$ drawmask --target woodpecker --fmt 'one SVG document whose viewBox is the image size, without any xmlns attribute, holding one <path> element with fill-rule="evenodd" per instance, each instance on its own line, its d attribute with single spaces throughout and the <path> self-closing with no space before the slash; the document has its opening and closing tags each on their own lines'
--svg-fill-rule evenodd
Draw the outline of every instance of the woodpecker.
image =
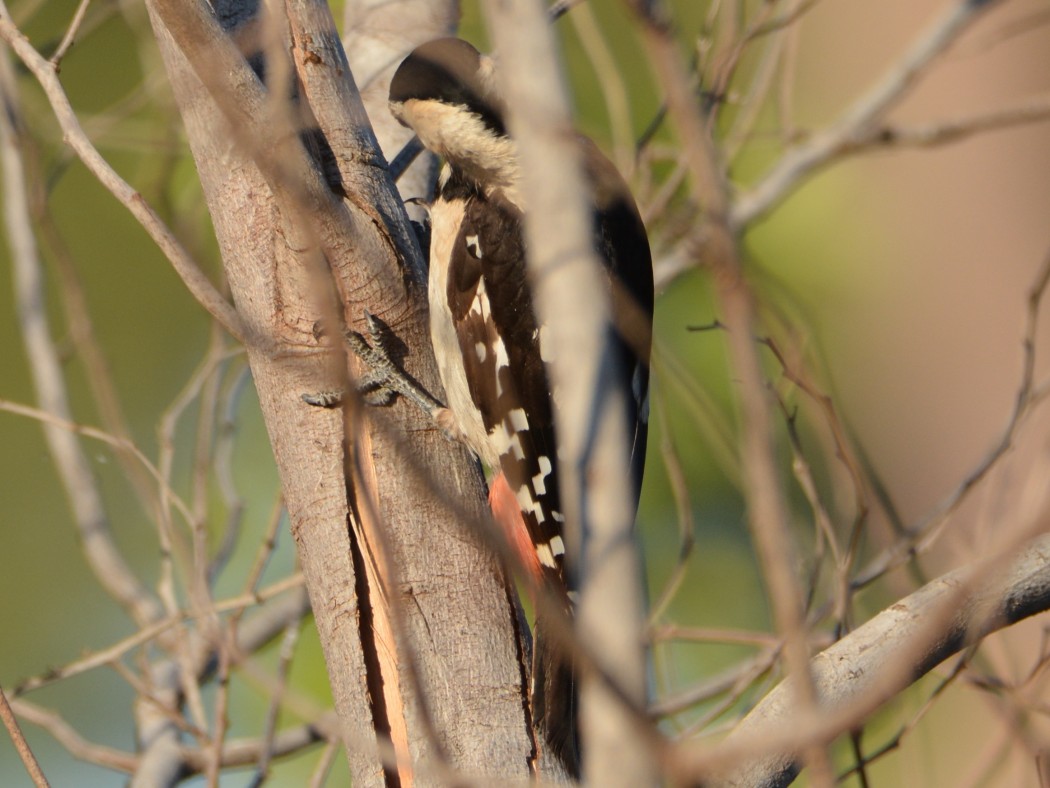
<svg viewBox="0 0 1050 788">
<path fill-rule="evenodd" d="M 494 516 L 538 582 L 555 593 L 570 616 L 575 595 L 571 556 L 567 556 L 560 501 L 553 399 L 546 364 L 556 352 L 533 308 L 527 270 L 523 218 L 529 208 L 521 197 L 517 145 L 506 129 L 506 108 L 497 88 L 494 61 L 461 39 L 443 38 L 418 46 L 398 67 L 389 89 L 392 115 L 415 132 L 424 147 L 445 160 L 430 213 L 431 228 L 428 293 L 431 336 L 454 430 L 490 469 L 490 503 Z M 654 296 L 651 256 L 644 225 L 625 181 L 591 141 L 581 136 L 578 141 L 592 205 L 595 249 L 603 263 L 614 311 L 616 360 L 629 396 L 624 417 L 629 427 L 633 499 L 636 508 L 647 437 L 649 348 Z M 576 691 L 571 659 L 544 637 L 542 616 L 535 623 L 532 687 L 532 715 L 548 746 L 574 776 L 579 774 L 579 752 L 576 731 Z"/>
</svg>

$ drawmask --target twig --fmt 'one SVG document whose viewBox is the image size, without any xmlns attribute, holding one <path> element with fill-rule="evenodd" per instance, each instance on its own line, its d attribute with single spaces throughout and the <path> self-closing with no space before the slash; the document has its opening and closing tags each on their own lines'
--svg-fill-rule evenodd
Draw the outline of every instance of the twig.
<svg viewBox="0 0 1050 788">
<path fill-rule="evenodd" d="M 763 675 L 771 671 L 782 653 L 779 647 L 766 649 L 754 656 L 740 662 L 721 673 L 714 675 L 695 685 L 683 689 L 651 706 L 650 713 L 655 717 L 665 717 L 678 714 L 690 708 L 729 692 L 735 700 L 739 699 L 739 693 Z"/>
<path fill-rule="evenodd" d="M 192 516 L 188 506 L 180 496 L 166 484 L 160 472 L 136 445 L 102 430 L 63 419 L 37 408 L 6 400 L 0 398 L 0 410 L 40 421 L 44 424 L 93 439 L 119 450 L 128 452 L 143 466 L 162 490 L 171 497 L 176 509 L 182 516 L 187 524 L 192 522 Z"/>
<path fill-rule="evenodd" d="M 935 701 L 952 685 L 964 669 L 966 664 L 965 660 L 959 660 L 949 675 L 938 684 L 925 700 L 922 705 L 894 734 L 890 739 L 869 755 L 858 757 L 855 765 L 848 770 L 839 774 L 838 779 L 841 783 L 853 774 L 862 772 L 866 767 L 900 746 L 903 740 L 925 717 L 934 706 Z M 859 748 L 856 754 L 860 755 Z"/>
<path fill-rule="evenodd" d="M 821 390 L 794 365 L 790 363 L 776 341 L 768 337 L 760 341 L 772 352 L 786 378 L 817 405 L 831 434 L 836 457 L 845 469 L 853 490 L 854 514 L 846 549 L 841 549 L 827 514 L 819 500 L 815 484 L 802 455 L 801 445 L 793 425 L 789 425 L 797 460 L 803 463 L 795 468 L 799 482 L 812 506 L 817 520 L 828 539 L 834 555 L 835 563 L 836 606 L 835 615 L 840 629 L 845 628 L 849 612 L 849 605 L 852 592 L 850 575 L 858 554 L 864 526 L 867 522 L 870 508 L 867 500 L 865 478 L 838 414 L 832 397 Z"/>
<path fill-rule="evenodd" d="M 340 749 L 340 745 L 337 741 L 329 740 L 326 744 L 311 774 L 308 788 L 323 788 L 327 783 L 328 774 Z"/>
<path fill-rule="evenodd" d="M 766 214 L 813 173 L 853 146 L 857 137 L 865 135 L 881 116 L 901 100 L 925 73 L 930 63 L 946 50 L 981 12 L 995 2 L 968 0 L 956 0 L 884 75 L 881 80 L 847 110 L 840 119 L 802 144 L 786 153 L 749 193 L 741 195 L 734 205 L 729 218 L 730 226 L 739 231 Z"/>
<path fill-rule="evenodd" d="M 66 54 L 72 46 L 82 24 L 89 5 L 92 0 L 80 0 L 78 6 L 62 40 L 57 48 L 48 61 L 54 68 L 57 73 Z"/>
<path fill-rule="evenodd" d="M 652 604 L 648 617 L 649 626 L 652 627 L 662 616 L 673 600 L 685 577 L 688 562 L 695 545 L 695 525 L 692 513 L 692 503 L 685 475 L 671 431 L 664 429 L 660 448 L 674 500 L 679 534 L 679 547 L 677 559 L 669 577 L 657 598 Z M 667 424 L 665 397 L 661 396 L 656 399 L 656 410 L 662 423 Z"/>
<path fill-rule="evenodd" d="M 929 514 L 920 522 L 907 529 L 904 536 L 869 562 L 853 579 L 853 588 L 860 588 L 872 582 L 916 553 L 924 550 L 936 539 L 951 515 L 982 481 L 996 464 L 1010 449 L 1021 426 L 1045 392 L 1035 386 L 1036 339 L 1042 301 L 1050 282 L 1050 254 L 1047 254 L 1027 298 L 1026 326 L 1023 337 L 1023 354 L 1021 380 L 1007 424 L 1001 436 L 992 449 L 949 495 Z"/>
<path fill-rule="evenodd" d="M 247 334 L 234 308 L 225 300 L 158 216 L 145 202 L 140 194 L 118 175 L 92 144 L 84 132 L 52 65 L 38 53 L 15 25 L 4 2 L 0 1 L 0 38 L 8 44 L 38 81 L 47 96 L 67 142 L 85 165 L 139 222 L 171 263 L 177 273 L 200 304 L 233 336 L 243 343 L 261 341 Z"/>
<path fill-rule="evenodd" d="M 743 474 L 730 421 L 711 396 L 697 381 L 694 371 L 688 368 L 664 340 L 657 336 L 654 340 L 652 359 L 655 378 L 670 390 L 674 388 L 680 390 L 682 399 L 688 407 L 687 412 L 694 422 L 694 426 L 717 465 L 733 484 L 741 486 Z"/>
<path fill-rule="evenodd" d="M 21 695 L 54 683 L 115 662 L 132 650 L 151 641 L 175 626 L 192 619 L 188 613 L 181 612 L 151 624 L 107 648 L 86 656 L 61 668 L 51 670 L 40 676 L 32 677 L 19 683 L 15 688 L 15 694 Z M 304 580 L 300 574 L 295 574 L 258 591 L 217 602 L 214 607 L 217 612 L 239 611 L 250 606 L 261 604 L 290 590 L 301 589 Z M 251 625 L 252 635 L 238 646 L 243 650 L 254 651 L 259 644 L 269 639 L 266 633 L 271 628 L 256 633 L 257 625 Z M 302 605 L 296 605 L 292 611 L 292 615 L 298 615 Z M 278 629 L 284 626 L 284 619 L 275 624 Z"/>
<path fill-rule="evenodd" d="M 232 557 L 237 546 L 242 529 L 245 511 L 245 503 L 238 490 L 235 479 L 233 462 L 236 445 L 236 423 L 241 397 L 251 380 L 250 368 L 244 364 L 226 392 L 216 440 L 214 470 L 217 483 L 226 508 L 226 520 L 221 541 L 208 565 L 208 584 L 212 585 Z"/>
<path fill-rule="evenodd" d="M 576 12 L 569 18 L 592 65 L 610 122 L 614 160 L 622 175 L 630 181 L 636 163 L 633 148 L 630 98 L 624 80 L 624 71 L 616 61 L 590 4 L 583 1 Z"/>
<path fill-rule="evenodd" d="M 709 735 L 718 733 L 709 729 L 713 722 L 735 706 L 739 706 L 744 696 L 754 687 L 754 697 L 761 698 L 768 692 L 775 678 L 773 668 L 782 655 L 780 649 L 761 655 L 741 666 L 749 669 L 740 671 L 737 681 L 730 687 L 722 699 L 708 708 L 682 732 L 681 740 L 688 740 L 707 728 Z M 763 657 L 768 658 L 768 665 L 764 665 Z"/>
<path fill-rule="evenodd" d="M 279 757 L 300 751 L 328 738 L 323 731 L 323 727 L 335 727 L 332 714 L 327 720 L 328 725 L 304 724 L 278 732 L 274 736 L 272 742 L 266 742 L 260 739 L 245 739 L 229 741 L 222 748 L 220 763 L 225 768 L 249 766 L 258 760 L 264 748 L 270 748 L 273 757 Z M 181 760 L 186 769 L 193 773 L 203 772 L 207 757 L 200 749 L 182 748 L 181 753 Z"/>
<path fill-rule="evenodd" d="M 157 582 L 158 592 L 170 616 L 179 609 L 175 583 L 175 569 L 182 571 L 184 585 L 194 595 L 197 591 L 192 573 L 197 567 L 196 561 L 187 560 L 175 562 L 176 551 L 186 552 L 180 532 L 173 530 L 169 506 L 173 502 L 171 482 L 175 460 L 175 435 L 180 419 L 194 401 L 202 398 L 207 382 L 214 377 L 229 354 L 213 342 L 203 359 L 163 413 L 157 426 L 158 454 L 158 472 L 163 480 L 162 492 L 158 514 L 155 519 L 159 545 L 161 549 L 161 571 Z M 199 505 L 189 510 L 186 522 L 192 534 L 199 532 L 201 517 Z M 197 571 L 205 571 L 206 561 Z M 201 412 L 202 419 L 207 420 L 206 412 Z M 190 596 L 196 602 L 198 598 Z"/>
<path fill-rule="evenodd" d="M 231 666 L 233 659 L 235 624 L 231 623 L 224 631 L 216 625 L 217 632 L 211 633 L 211 639 L 215 644 L 218 665 L 215 674 L 215 696 L 213 704 L 213 725 L 210 739 L 203 748 L 206 755 L 205 774 L 208 788 L 218 788 L 223 764 L 222 760 L 223 748 L 229 725 L 229 689 Z"/>
<path fill-rule="evenodd" d="M 271 761 L 275 754 L 275 739 L 277 731 L 277 721 L 283 695 L 287 685 L 289 673 L 303 622 L 302 616 L 288 622 L 280 647 L 277 671 L 277 685 L 272 695 L 270 704 L 265 718 L 263 735 L 261 741 L 260 753 L 254 776 L 249 784 L 253 788 L 262 784 L 269 775 Z"/>
<path fill-rule="evenodd" d="M 968 42 L 962 44 L 956 48 L 953 54 L 954 58 L 961 58 L 987 52 L 995 47 L 1019 37 L 1037 31 L 1042 27 L 1050 23 L 1050 10 L 1042 8 L 1022 15 L 1001 24 L 998 28 L 980 36 L 975 36 Z"/>
<path fill-rule="evenodd" d="M 852 143 L 850 152 L 860 152 L 887 147 L 899 148 L 912 147 L 917 148 L 932 147 L 954 143 L 979 133 L 1050 120 L 1050 97 L 1045 95 L 1020 101 L 1012 105 L 986 112 L 922 125 L 902 126 L 889 125 L 872 129 Z"/>
<path fill-rule="evenodd" d="M 653 639 L 683 640 L 695 642 L 745 645 L 769 647 L 780 646 L 780 641 L 776 636 L 766 632 L 704 627 L 694 627 L 672 624 L 656 626 L 652 633 Z"/>
<path fill-rule="evenodd" d="M 799 580 L 795 575 L 794 548 L 777 460 L 771 402 L 753 339 L 756 317 L 752 296 L 743 278 L 738 243 L 731 220 L 730 192 L 708 122 L 699 114 L 687 74 L 666 20 L 660 14 L 662 6 L 635 1 L 631 4 L 643 23 L 643 37 L 657 78 L 664 87 L 671 119 L 675 122 L 692 178 L 694 194 L 709 216 L 707 253 L 715 276 L 722 317 L 726 325 L 730 357 L 734 372 L 740 381 L 742 432 L 740 443 L 751 534 L 769 590 L 769 597 L 778 632 L 785 638 L 785 659 L 789 673 L 799 683 L 802 714 L 816 708 L 816 695 L 807 667 L 809 656 Z M 828 753 L 820 745 L 807 749 L 806 758 L 817 786 L 832 785 L 833 777 Z"/>
<path fill-rule="evenodd" d="M 809 667 L 822 693 L 819 714 L 798 714 L 796 690 L 787 681 L 764 698 L 726 741 L 709 749 L 683 748 L 677 778 L 692 781 L 700 775 L 716 772 L 731 785 L 744 778 L 750 784 L 785 786 L 800 767 L 793 754 L 814 740 L 826 742 L 866 720 L 880 705 L 960 649 L 1001 628 L 1047 609 L 1050 604 L 1050 535 L 1031 539 L 1019 553 L 1014 539 L 986 560 L 949 572 L 886 609 L 814 658 Z M 1024 538 L 1042 529 L 1037 517 L 1024 530 Z"/>
<path fill-rule="evenodd" d="M 33 197 L 33 216 L 40 231 L 41 241 L 55 265 L 59 290 L 63 305 L 62 310 L 76 355 L 81 364 L 103 427 L 107 432 L 131 445 L 133 438 L 106 355 L 96 333 L 83 283 L 76 267 L 73 253 L 67 246 L 49 205 L 44 188 L 37 188 Z M 114 445 L 116 456 L 144 511 L 153 516 L 157 503 L 157 494 L 147 472 L 131 452 Z M 42 180 L 40 152 L 26 139 L 27 163 L 32 163 L 35 180 Z"/>
<path fill-rule="evenodd" d="M 265 532 L 265 536 L 258 546 L 256 558 L 246 577 L 243 587 L 245 594 L 254 593 L 257 585 L 273 554 L 277 544 L 277 537 L 284 510 L 283 501 L 279 495 L 274 502 Z"/>
<path fill-rule="evenodd" d="M 0 687 L 0 716 L 16 750 L 34 784 L 38 788 L 46 788 L 49 784 L 23 734 L 2 687 Z"/>
<path fill-rule="evenodd" d="M 72 755 L 77 759 L 127 773 L 131 773 L 137 768 L 139 760 L 135 755 L 119 750 L 87 741 L 56 712 L 50 710 L 23 700 L 12 700 L 11 709 L 24 720 L 44 729 Z"/>
<path fill-rule="evenodd" d="M 0 97 L 4 106 L 0 116 L 0 151 L 4 196 L 4 219 L 11 256 L 20 326 L 37 400 L 50 417 L 69 422 L 71 413 L 61 362 L 50 332 L 46 310 L 42 267 L 32 229 L 25 172 L 20 151 L 20 103 L 12 70 L 6 51 L 0 52 Z M 89 463 L 74 434 L 44 420 L 44 433 L 80 537 L 82 552 L 98 583 L 140 626 L 159 616 L 159 607 L 128 565 L 111 535 L 109 516 Z M 0 37 L 9 19 L 5 8 L 0 1 Z"/>
<path fill-rule="evenodd" d="M 764 20 L 761 24 L 753 26 L 747 33 L 748 39 L 756 39 L 785 29 L 793 25 L 816 6 L 820 0 L 804 0 L 797 3 L 780 16 L 770 20 Z"/>
<path fill-rule="evenodd" d="M 797 32 L 795 28 L 788 27 L 783 34 L 773 37 L 764 48 L 748 87 L 743 93 L 742 107 L 733 120 L 731 128 L 725 135 L 722 147 L 727 161 L 733 161 L 743 144 L 751 135 L 766 104 L 767 97 L 781 71 L 780 65 L 789 39 L 789 34 Z"/>
<path fill-rule="evenodd" d="M 748 30 L 738 34 L 737 30 L 742 24 L 742 20 L 734 21 L 720 38 L 727 42 L 723 52 L 715 58 L 709 79 L 710 90 L 716 97 L 726 97 L 737 68 L 746 49 L 753 39 L 749 32 L 760 28 L 776 10 L 776 3 L 765 3 L 757 8 L 754 19 L 748 26 Z M 760 96 L 754 96 L 757 102 L 761 102 Z M 724 105 L 723 101 L 717 104 L 716 108 Z"/>
</svg>

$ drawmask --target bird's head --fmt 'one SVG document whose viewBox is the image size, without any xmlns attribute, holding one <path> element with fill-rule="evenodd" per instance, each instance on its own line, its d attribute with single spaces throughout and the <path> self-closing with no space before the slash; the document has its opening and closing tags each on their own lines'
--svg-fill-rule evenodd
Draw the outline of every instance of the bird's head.
<svg viewBox="0 0 1050 788">
<path fill-rule="evenodd" d="M 514 147 L 507 134 L 504 119 L 504 105 L 497 88 L 493 61 L 465 41 L 454 38 L 442 38 L 418 46 L 399 66 L 391 82 L 389 101 L 390 110 L 400 123 L 412 129 L 426 148 L 442 157 L 451 165 L 476 180 L 490 182 L 507 178 L 514 167 Z"/>
</svg>

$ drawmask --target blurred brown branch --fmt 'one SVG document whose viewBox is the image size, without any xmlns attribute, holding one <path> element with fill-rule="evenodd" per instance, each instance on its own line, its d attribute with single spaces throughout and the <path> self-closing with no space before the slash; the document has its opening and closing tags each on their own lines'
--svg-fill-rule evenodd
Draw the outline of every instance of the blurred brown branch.
<svg viewBox="0 0 1050 788">
<path fill-rule="evenodd" d="M 721 778 L 718 784 L 779 786 L 791 783 L 801 764 L 787 753 L 800 751 L 809 741 L 829 741 L 863 721 L 873 710 L 945 660 L 994 631 L 1050 609 L 1050 536 L 1040 536 L 1018 551 L 1008 549 L 980 563 L 946 574 L 896 603 L 818 655 L 811 661 L 811 670 L 820 694 L 820 709 L 816 715 L 799 715 L 794 682 L 783 682 L 746 716 L 725 743 L 706 752 L 683 746 L 678 767 L 681 779 L 692 780 L 704 773 L 732 771 L 734 776 Z M 741 768 L 732 768 L 733 763 L 747 764 Z"/>
</svg>

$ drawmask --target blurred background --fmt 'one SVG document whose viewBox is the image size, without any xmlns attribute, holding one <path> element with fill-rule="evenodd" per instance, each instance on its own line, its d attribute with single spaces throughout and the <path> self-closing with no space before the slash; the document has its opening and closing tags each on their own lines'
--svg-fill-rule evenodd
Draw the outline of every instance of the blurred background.
<svg viewBox="0 0 1050 788">
<path fill-rule="evenodd" d="M 996 129 L 933 149 L 890 149 L 843 160 L 822 171 L 745 234 L 749 272 L 768 331 L 832 401 L 855 449 L 905 525 L 917 523 L 962 483 L 1000 439 L 1021 381 L 1027 296 L 1050 249 L 1050 125 L 1044 122 Z M 37 83 L 16 64 L 23 109 L 41 167 L 29 175 L 40 192 L 38 223 L 54 337 L 63 350 L 73 411 L 79 424 L 100 424 L 80 358 L 72 352 L 66 295 L 75 275 L 136 444 L 153 461 L 171 449 L 173 490 L 189 497 L 200 400 L 173 411 L 206 355 L 212 330 L 208 319 L 139 226 L 69 152 Z M 663 282 L 658 301 L 654 423 L 640 525 L 653 600 L 664 602 L 657 624 L 770 633 L 768 604 L 747 531 L 736 451 L 736 395 L 719 330 L 693 331 L 719 318 L 703 263 Z M 98 586 L 83 561 L 72 519 L 37 421 L 0 411 L 0 683 L 7 689 L 133 634 L 134 627 Z M 80 36 L 61 66 L 62 83 L 96 147 L 163 217 L 217 283 L 222 273 L 194 171 L 141 4 L 93 3 Z M 874 785 L 1038 785 L 1033 753 L 1048 743 L 1044 706 L 1050 699 L 1040 675 L 1046 621 L 1037 617 L 983 645 L 973 668 L 1003 682 L 994 692 L 974 681 L 954 683 L 870 774 Z M 633 155 L 634 141 L 649 130 L 662 102 L 631 19 L 621 3 L 591 2 L 558 22 L 579 123 L 621 165 L 649 216 L 656 260 L 668 259 L 691 214 L 686 186 L 666 186 L 677 165 L 673 130 L 659 124 L 645 158 Z M 795 34 L 788 106 L 763 108 L 753 134 L 733 160 L 731 177 L 741 193 L 758 180 L 785 147 L 835 119 L 889 68 L 947 5 L 939 0 L 822 1 L 805 12 Z M 1050 103 L 1050 12 L 1040 0 L 998 2 L 922 79 L 890 119 L 911 126 L 973 116 L 1034 96 Z M 929 578 L 984 554 L 1005 531 L 1037 522 L 1047 481 L 1048 418 L 1039 410 L 1025 422 L 1011 449 L 953 517 L 931 552 L 861 593 L 854 615 L 858 623 Z M 244 356 L 232 354 L 213 378 L 231 439 L 233 484 L 245 507 L 241 546 L 217 585 L 217 597 L 237 595 L 278 503 L 278 482 L 252 387 L 243 385 Z M 31 693 L 26 699 L 55 710 L 92 743 L 132 750 L 131 688 L 117 672 L 103 668 Z M 159 581 L 157 533 L 108 445 L 84 437 L 120 546 L 146 585 Z M 838 528 L 846 535 L 856 514 L 821 411 L 788 385 L 771 354 L 766 371 L 798 421 L 801 444 Z M 668 699 L 741 661 L 770 640 L 751 643 L 667 636 L 654 650 L 657 697 Z M 35 403 L 18 325 L 6 238 L 0 249 L 0 400 Z M 123 775 L 77 761 L 49 735 L 26 723 L 24 732 L 54 785 L 122 785 Z M 77 5 L 73 0 L 17 0 L 9 9 L 20 27 L 46 56 L 56 46 Z M 943 675 L 934 674 L 881 712 L 863 736 L 867 749 L 877 749 L 917 715 Z M 321 649 L 308 621 L 298 644 L 290 685 L 321 707 L 328 702 Z M 702 63 L 711 7 L 704 1 L 671 2 L 682 51 Z M 236 677 L 231 683 L 231 735 L 253 735 L 269 700 L 259 687 Z M 666 718 L 667 732 L 693 735 L 700 721 L 715 730 L 756 696 L 734 699 L 720 716 L 715 701 L 689 706 Z M 809 504 L 792 479 L 786 427 L 782 429 L 784 472 L 802 548 L 816 543 Z M 889 507 L 873 504 L 860 549 L 860 565 L 894 538 Z M 271 785 L 302 785 L 317 761 L 317 749 L 274 765 Z M 748 78 L 759 65 L 745 58 L 724 99 L 725 132 L 745 105 Z M 284 521 L 263 584 L 294 570 L 292 544 Z M 5 735 L 0 737 L 0 785 L 30 785 Z M 217 483 L 211 481 L 206 499 L 217 545 L 229 507 Z M 464 2 L 463 36 L 484 47 L 487 37 L 475 2 Z M 667 463 L 685 478 L 689 500 L 675 502 Z M 612 94 L 600 54 L 604 50 L 621 72 Z M 339 757 L 328 785 L 346 784 L 346 765 Z M 225 774 L 223 785 L 248 784 L 247 772 Z M 258 657 L 262 666 L 276 665 L 276 644 Z M 696 544 L 682 563 L 683 530 Z M 847 744 L 835 751 L 844 770 L 850 764 Z"/>
</svg>

